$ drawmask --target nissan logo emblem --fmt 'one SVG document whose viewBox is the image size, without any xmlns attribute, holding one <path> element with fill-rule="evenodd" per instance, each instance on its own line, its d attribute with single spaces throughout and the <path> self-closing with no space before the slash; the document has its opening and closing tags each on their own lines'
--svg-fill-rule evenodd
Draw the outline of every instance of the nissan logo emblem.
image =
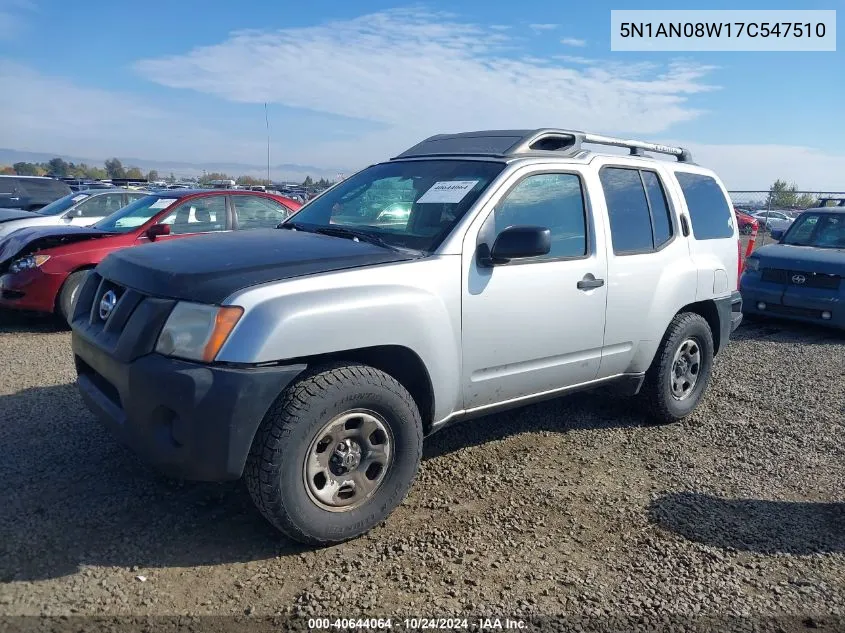
<svg viewBox="0 0 845 633">
<path fill-rule="evenodd" d="M 111 314 L 117 302 L 117 295 L 112 289 L 103 294 L 99 306 L 98 312 L 101 320 L 106 321 Z"/>
<path fill-rule="evenodd" d="M 806 277 L 803 275 L 793 275 L 792 278 L 792 282 L 795 284 L 804 284 L 806 281 Z"/>
</svg>

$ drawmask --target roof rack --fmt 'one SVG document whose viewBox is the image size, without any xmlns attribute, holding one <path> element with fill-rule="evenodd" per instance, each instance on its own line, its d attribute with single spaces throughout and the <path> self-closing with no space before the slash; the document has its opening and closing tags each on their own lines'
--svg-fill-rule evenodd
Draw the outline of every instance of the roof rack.
<svg viewBox="0 0 845 633">
<path fill-rule="evenodd" d="M 436 135 L 428 138 L 398 155 L 394 159 L 428 156 L 468 155 L 497 157 L 501 158 L 536 155 L 547 156 L 551 154 L 569 156 L 574 156 L 586 151 L 583 144 L 593 144 L 628 148 L 633 156 L 644 156 L 647 151 L 675 156 L 679 162 L 692 163 L 692 153 L 685 148 L 594 134 L 575 130 L 542 128 L 533 130 L 494 130 Z"/>
</svg>

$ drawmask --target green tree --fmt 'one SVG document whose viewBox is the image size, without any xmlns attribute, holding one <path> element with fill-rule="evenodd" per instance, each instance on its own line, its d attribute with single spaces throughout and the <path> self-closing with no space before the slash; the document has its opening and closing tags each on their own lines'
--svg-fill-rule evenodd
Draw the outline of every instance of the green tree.
<svg viewBox="0 0 845 633">
<path fill-rule="evenodd" d="M 153 169 L 147 173 L 147 180 L 151 182 L 159 180 L 159 175 L 157 171 Z"/>
<path fill-rule="evenodd" d="M 212 172 L 203 175 L 198 181 L 202 184 L 206 184 L 214 180 L 235 180 L 227 174 L 218 172 Z"/>
<path fill-rule="evenodd" d="M 24 162 L 18 162 L 13 164 L 13 169 L 17 175 L 26 176 L 35 176 L 40 175 L 40 171 L 38 165 L 34 163 Z"/>
<path fill-rule="evenodd" d="M 57 177 L 68 177 L 70 165 L 61 158 L 57 157 L 50 160 L 46 165 L 48 173 Z"/>
<path fill-rule="evenodd" d="M 127 178 L 141 180 L 143 180 L 145 177 L 142 171 L 137 167 L 132 166 L 127 171 L 126 169 L 125 176 Z"/>
<path fill-rule="evenodd" d="M 120 160 L 116 158 L 112 158 L 105 161 L 104 165 L 108 178 L 124 178 L 127 176 Z"/>
<path fill-rule="evenodd" d="M 309 186 L 313 186 L 313 180 L 310 175 L 306 177 L 304 181 L 303 180 L 302 186 L 308 187 Z"/>
<path fill-rule="evenodd" d="M 798 194 L 795 184 L 789 184 L 783 180 L 777 179 L 770 188 L 766 203 L 768 208 L 805 208 L 811 206 L 815 203 L 815 197 L 810 194 Z"/>
<path fill-rule="evenodd" d="M 168 183 L 172 184 L 176 182 L 176 180 L 175 176 L 173 172 L 171 172 L 169 176 L 166 179 Z"/>
</svg>

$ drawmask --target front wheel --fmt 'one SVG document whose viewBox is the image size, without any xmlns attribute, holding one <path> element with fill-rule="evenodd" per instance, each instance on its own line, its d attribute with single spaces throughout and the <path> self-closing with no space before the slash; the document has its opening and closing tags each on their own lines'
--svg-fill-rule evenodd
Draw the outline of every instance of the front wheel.
<svg viewBox="0 0 845 633">
<path fill-rule="evenodd" d="M 72 316 L 79 290 L 90 270 L 82 270 L 70 274 L 65 281 L 60 291 L 57 303 L 58 316 L 69 325 Z"/>
<path fill-rule="evenodd" d="M 665 333 L 651 366 L 648 371 L 640 394 L 654 422 L 665 423 L 677 421 L 692 412 L 700 400 L 709 382 L 713 363 L 714 347 L 711 329 L 706 320 L 698 314 L 689 312 L 676 315 Z"/>
<path fill-rule="evenodd" d="M 388 374 L 367 365 L 351 363 L 320 366 L 303 376 L 281 394 L 260 425 L 247 460 L 245 476 L 249 492 L 258 509 L 269 522 L 292 539 L 308 544 L 329 545 L 359 536 L 383 521 L 405 497 L 418 469 L 422 450 L 422 423 L 417 406 L 405 388 Z"/>
</svg>

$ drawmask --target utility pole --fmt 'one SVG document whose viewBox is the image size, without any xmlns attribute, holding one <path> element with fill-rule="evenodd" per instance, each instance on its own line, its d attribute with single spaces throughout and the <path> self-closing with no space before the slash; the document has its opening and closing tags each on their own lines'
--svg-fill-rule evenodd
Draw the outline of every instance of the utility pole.
<svg viewBox="0 0 845 633">
<path fill-rule="evenodd" d="M 264 105 L 265 113 L 265 121 L 267 133 L 267 181 L 268 187 L 271 183 L 270 176 L 270 141 L 269 120 L 268 113 L 267 104 L 265 101 Z"/>
</svg>

